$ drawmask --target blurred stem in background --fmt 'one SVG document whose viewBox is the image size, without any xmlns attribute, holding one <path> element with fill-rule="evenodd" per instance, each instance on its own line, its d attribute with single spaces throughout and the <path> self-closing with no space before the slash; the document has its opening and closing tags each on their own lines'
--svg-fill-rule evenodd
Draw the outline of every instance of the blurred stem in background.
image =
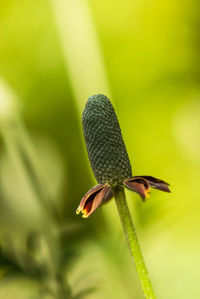
<svg viewBox="0 0 200 299">
<path fill-rule="evenodd" d="M 50 0 L 50 4 L 52 9 L 52 15 L 54 17 L 64 61 L 66 72 L 70 83 L 73 96 L 75 101 L 79 120 L 85 105 L 86 101 L 91 94 L 103 93 L 111 97 L 111 93 L 107 76 L 105 65 L 101 48 L 93 19 L 88 0 Z M 85 147 L 83 146 L 82 156 L 86 154 Z M 87 170 L 91 173 L 90 168 Z"/>
<path fill-rule="evenodd" d="M 41 267 L 41 271 L 44 271 L 44 267 L 48 269 L 48 271 L 41 282 L 47 285 L 47 291 L 53 294 L 57 298 L 71 298 L 71 291 L 68 282 L 62 277 L 57 258 L 57 255 L 61 253 L 60 243 L 58 236 L 54 234 L 55 230 L 59 228 L 59 217 L 52 203 L 50 191 L 43 177 L 42 170 L 39 164 L 34 148 L 21 120 L 19 110 L 17 97 L 9 85 L 1 79 L 0 82 L 0 132 L 4 142 L 7 152 L 11 159 L 14 168 L 16 168 L 21 179 L 26 187 L 30 187 L 32 197 L 37 200 L 40 205 L 42 212 L 42 216 L 46 218 L 45 223 L 46 227 L 42 227 L 41 230 L 45 242 L 48 259 L 39 264 L 35 258 L 32 262 L 33 270 Z M 26 264 L 26 252 L 22 268 L 22 272 L 25 272 L 26 277 L 30 276 L 30 272 L 29 268 Z M 40 281 L 39 274 L 36 278 Z M 13 260 L 8 261 L 12 264 Z M 18 264 L 19 260 L 14 262 Z"/>
<path fill-rule="evenodd" d="M 84 103 L 85 103 L 87 98 L 93 94 L 104 93 L 109 96 L 111 95 L 103 60 L 100 46 L 94 24 L 93 25 L 92 15 L 87 0 L 51 0 L 52 8 L 59 34 L 67 73 L 69 74 L 69 78 L 74 96 L 77 102 L 79 110 L 82 112 Z"/>
<path fill-rule="evenodd" d="M 45 211 L 48 210 L 46 214 L 48 217 L 48 215 L 56 221 L 58 221 L 59 218 L 57 214 L 56 209 L 53 205 L 48 184 L 46 184 L 43 178 L 43 169 L 41 169 L 40 164 L 37 158 L 35 151 L 28 134 L 24 126 L 20 116 L 17 97 L 8 85 L 8 84 L 1 79 L 0 84 L 0 106 L 1 110 L 0 117 L 0 124 L 1 134 L 5 143 L 8 152 L 13 162 L 17 169 L 20 170 L 20 174 L 26 182 L 26 184 L 30 185 L 34 195 L 38 200 L 39 204 L 42 204 Z"/>
</svg>

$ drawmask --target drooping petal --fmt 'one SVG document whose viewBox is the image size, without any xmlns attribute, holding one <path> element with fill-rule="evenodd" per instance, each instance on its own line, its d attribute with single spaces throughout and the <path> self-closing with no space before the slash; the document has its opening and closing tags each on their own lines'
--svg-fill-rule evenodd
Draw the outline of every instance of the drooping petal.
<svg viewBox="0 0 200 299">
<path fill-rule="evenodd" d="M 171 192 L 168 186 L 170 185 L 170 184 L 162 180 L 155 178 L 151 176 L 136 176 L 133 178 L 143 178 L 149 183 L 152 188 L 157 189 L 161 191 L 167 192 Z"/>
<path fill-rule="evenodd" d="M 142 200 L 145 200 L 145 198 L 149 197 L 149 193 L 150 187 L 149 183 L 143 178 L 140 177 L 136 178 L 134 177 L 130 179 L 126 179 L 123 183 L 127 188 L 137 193 L 141 196 Z"/>
<path fill-rule="evenodd" d="M 82 211 L 87 200 L 90 196 L 99 191 L 104 187 L 104 184 L 99 184 L 95 186 L 88 191 L 82 199 L 80 203 L 78 209 L 77 207 L 76 213 L 78 214 Z"/>
<path fill-rule="evenodd" d="M 101 205 L 105 198 L 105 200 L 108 200 L 110 198 L 111 190 L 110 192 L 111 188 L 108 184 L 101 184 L 97 185 L 88 191 L 84 197 L 83 197 L 77 210 L 76 209 L 76 213 L 79 214 L 81 211 L 83 215 L 82 216 L 83 218 L 87 218 Z"/>
<path fill-rule="evenodd" d="M 108 202 L 108 201 L 112 199 L 113 195 L 113 191 L 112 188 L 109 188 L 108 192 L 106 193 L 103 200 L 103 204 Z"/>
</svg>

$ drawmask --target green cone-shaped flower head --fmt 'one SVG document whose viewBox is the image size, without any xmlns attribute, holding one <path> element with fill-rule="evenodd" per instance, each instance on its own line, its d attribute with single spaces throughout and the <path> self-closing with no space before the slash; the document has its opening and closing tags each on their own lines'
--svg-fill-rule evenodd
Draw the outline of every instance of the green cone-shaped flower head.
<svg viewBox="0 0 200 299">
<path fill-rule="evenodd" d="M 125 179 L 133 177 L 130 163 L 126 148 L 123 140 L 118 120 L 112 104 L 106 96 L 101 94 L 97 94 L 90 97 L 87 102 L 86 106 L 83 113 L 82 120 L 84 135 L 90 162 L 95 176 L 99 184 L 108 183 L 111 185 L 121 184 Z"/>
</svg>

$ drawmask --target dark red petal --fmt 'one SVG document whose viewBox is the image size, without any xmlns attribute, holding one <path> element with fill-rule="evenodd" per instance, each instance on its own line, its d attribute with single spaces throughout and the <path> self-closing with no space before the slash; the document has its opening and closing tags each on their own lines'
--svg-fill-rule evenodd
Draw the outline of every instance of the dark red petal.
<svg viewBox="0 0 200 299">
<path fill-rule="evenodd" d="M 86 218 L 90 216 L 101 204 L 103 202 L 104 198 L 106 198 L 109 196 L 111 187 L 107 184 L 99 184 L 88 191 L 87 193 L 82 199 L 78 208 L 76 212 L 78 215 L 81 211 L 82 213 L 84 218 Z"/>
<path fill-rule="evenodd" d="M 124 185 L 129 189 L 137 193 L 141 196 L 144 201 L 149 195 L 149 193 L 148 192 L 150 188 L 149 183 L 144 179 L 140 177 L 141 178 L 137 178 L 133 177 L 135 178 L 128 179 L 123 182 Z"/>
<path fill-rule="evenodd" d="M 166 192 L 171 192 L 168 186 L 169 186 L 169 183 L 166 182 L 162 180 L 155 178 L 151 176 L 136 176 L 133 178 L 144 178 L 147 182 L 148 180 L 148 182 L 152 188 L 160 190 Z"/>
<path fill-rule="evenodd" d="M 98 191 L 99 191 L 103 188 L 105 184 L 99 184 L 95 186 L 88 191 L 82 199 L 80 203 L 78 209 L 77 207 L 76 213 L 79 214 L 83 209 L 86 202 L 90 196 L 91 196 Z"/>
<path fill-rule="evenodd" d="M 110 187 L 108 191 L 105 195 L 104 198 L 103 203 L 107 203 L 111 198 L 112 200 L 113 195 L 113 191 Z"/>
</svg>

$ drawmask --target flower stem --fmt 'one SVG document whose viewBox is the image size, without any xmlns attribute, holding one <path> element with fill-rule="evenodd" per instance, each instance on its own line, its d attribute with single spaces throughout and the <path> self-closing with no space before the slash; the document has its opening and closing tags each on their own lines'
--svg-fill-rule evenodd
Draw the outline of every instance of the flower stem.
<svg viewBox="0 0 200 299">
<path fill-rule="evenodd" d="M 141 286 L 145 296 L 145 298 L 150 299 L 154 299 L 156 298 L 149 276 L 144 260 L 139 244 L 137 237 L 135 228 L 133 223 L 131 217 L 128 206 L 126 201 L 124 189 L 121 187 L 117 187 L 113 189 L 114 193 L 114 196 L 118 211 L 124 231 L 127 241 L 129 246 L 130 252 L 134 260 L 136 269 L 138 274 Z"/>
</svg>

